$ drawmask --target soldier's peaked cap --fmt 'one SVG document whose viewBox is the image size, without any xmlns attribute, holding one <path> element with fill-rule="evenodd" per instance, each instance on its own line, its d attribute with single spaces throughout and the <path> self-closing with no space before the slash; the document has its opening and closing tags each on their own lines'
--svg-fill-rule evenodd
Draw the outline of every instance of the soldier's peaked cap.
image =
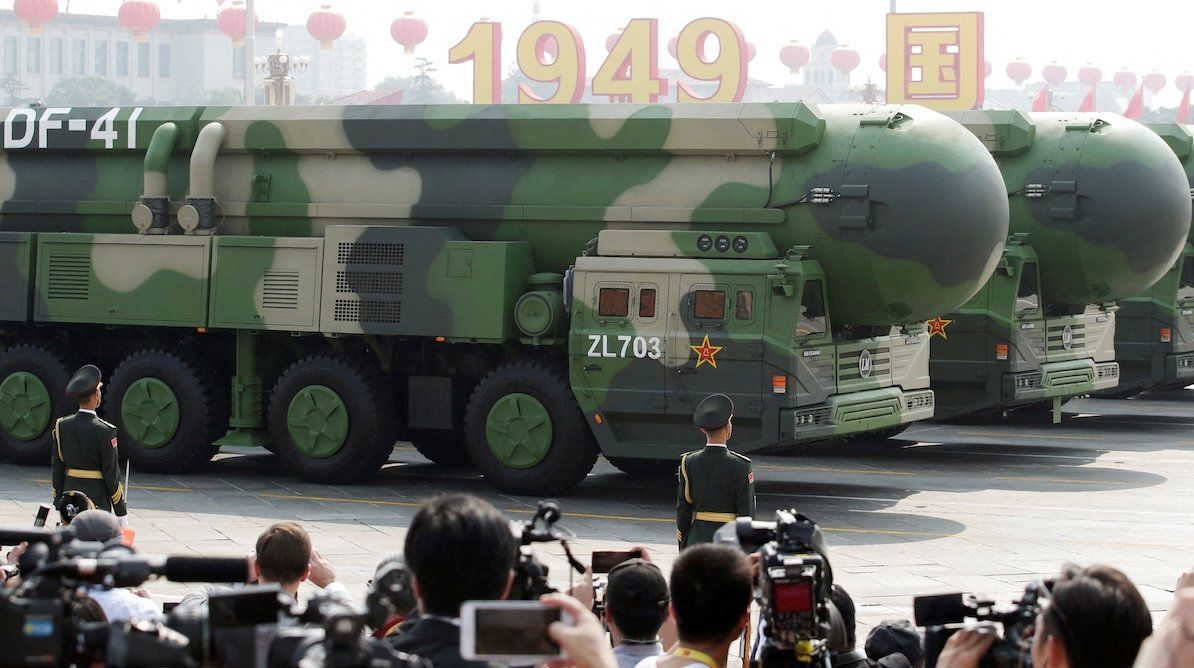
<svg viewBox="0 0 1194 668">
<path fill-rule="evenodd" d="M 68 383 L 66 389 L 67 394 L 77 398 L 87 397 L 95 392 L 99 385 L 102 379 L 102 374 L 99 368 L 93 365 L 85 365 L 76 371 Z"/>
<path fill-rule="evenodd" d="M 729 397 L 723 394 L 713 394 L 704 399 L 698 406 L 694 415 L 694 424 L 699 428 L 709 430 L 721 428 L 729 422 L 734 410 L 733 402 Z"/>
</svg>

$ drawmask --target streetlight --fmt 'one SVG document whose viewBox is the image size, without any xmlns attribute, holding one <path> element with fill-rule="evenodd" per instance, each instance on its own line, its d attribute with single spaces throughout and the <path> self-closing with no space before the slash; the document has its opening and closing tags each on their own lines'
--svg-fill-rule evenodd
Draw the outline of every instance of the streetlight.
<svg viewBox="0 0 1194 668">
<path fill-rule="evenodd" d="M 306 56 L 294 57 L 282 51 L 282 33 L 280 29 L 277 33 L 277 41 L 276 52 L 268 56 L 255 58 L 254 65 L 257 72 L 263 75 L 266 83 L 266 105 L 294 105 L 294 75 L 302 74 L 308 70 L 310 65 L 310 59 Z"/>
</svg>

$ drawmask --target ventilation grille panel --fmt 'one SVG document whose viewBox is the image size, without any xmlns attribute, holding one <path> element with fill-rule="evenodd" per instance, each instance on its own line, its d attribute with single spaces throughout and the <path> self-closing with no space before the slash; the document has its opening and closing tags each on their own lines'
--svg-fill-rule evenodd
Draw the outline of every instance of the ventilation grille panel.
<svg viewBox="0 0 1194 668">
<path fill-rule="evenodd" d="M 51 299 L 74 300 L 87 300 L 89 295 L 91 268 L 91 259 L 89 255 L 50 254 L 48 264 L 48 275 L 47 297 Z"/>
<path fill-rule="evenodd" d="M 337 262 L 342 265 L 384 265 L 399 266 L 403 264 L 405 252 L 405 243 L 357 242 L 339 242 L 337 250 Z"/>
<path fill-rule="evenodd" d="M 265 272 L 263 279 L 262 307 L 268 309 L 295 310 L 299 309 L 300 279 L 300 272 L 296 270 L 272 270 Z"/>
<path fill-rule="evenodd" d="M 403 281 L 403 275 L 399 272 L 378 272 L 343 270 L 338 270 L 336 278 L 336 293 L 378 294 L 398 295 L 402 293 Z"/>
<path fill-rule="evenodd" d="M 333 317 L 336 322 L 349 322 L 365 324 L 398 324 L 401 320 L 401 302 L 387 301 L 340 299 L 335 299 Z"/>
</svg>

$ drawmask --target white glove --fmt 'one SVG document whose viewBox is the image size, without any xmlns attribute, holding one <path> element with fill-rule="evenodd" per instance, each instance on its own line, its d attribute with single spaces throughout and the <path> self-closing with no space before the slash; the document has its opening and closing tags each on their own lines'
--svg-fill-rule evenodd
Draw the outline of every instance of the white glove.
<svg viewBox="0 0 1194 668">
<path fill-rule="evenodd" d="M 122 515 L 117 517 L 119 524 L 120 528 L 128 528 L 129 524 L 127 513 L 126 515 Z"/>
</svg>

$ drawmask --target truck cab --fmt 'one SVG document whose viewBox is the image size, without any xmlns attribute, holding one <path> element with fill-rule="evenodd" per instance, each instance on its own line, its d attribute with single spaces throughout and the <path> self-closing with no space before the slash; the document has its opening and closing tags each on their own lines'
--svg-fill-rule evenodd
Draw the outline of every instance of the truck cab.
<svg viewBox="0 0 1194 668">
<path fill-rule="evenodd" d="M 1115 306 L 1099 304 L 1064 308 L 1052 307 L 1041 300 L 1040 260 L 1032 246 L 1023 243 L 1023 235 L 1014 235 L 1009 241 L 996 272 L 980 292 L 945 321 L 947 325 L 934 333 L 930 368 L 938 398 L 937 418 L 949 418 L 972 413 L 990 412 L 1105 390 L 1118 384 L 1119 371 L 1115 353 Z"/>
<path fill-rule="evenodd" d="M 602 230 L 593 253 L 579 258 L 571 271 L 569 368 L 573 392 L 604 453 L 610 458 L 671 460 L 703 442 L 691 421 L 694 409 L 708 394 L 725 393 L 734 401 L 734 448 L 747 453 L 895 427 L 933 415 L 933 393 L 928 388 L 928 340 L 923 328 L 860 338 L 834 336 L 832 301 L 823 269 L 799 247 L 780 253 L 766 233 Z"/>
<path fill-rule="evenodd" d="M 1182 387 L 1194 382 L 1194 244 L 1187 243 L 1178 262 L 1146 294 L 1120 300 L 1116 337 L 1116 347 L 1123 375 L 1116 393 L 1133 394 L 1148 388 Z"/>
</svg>

